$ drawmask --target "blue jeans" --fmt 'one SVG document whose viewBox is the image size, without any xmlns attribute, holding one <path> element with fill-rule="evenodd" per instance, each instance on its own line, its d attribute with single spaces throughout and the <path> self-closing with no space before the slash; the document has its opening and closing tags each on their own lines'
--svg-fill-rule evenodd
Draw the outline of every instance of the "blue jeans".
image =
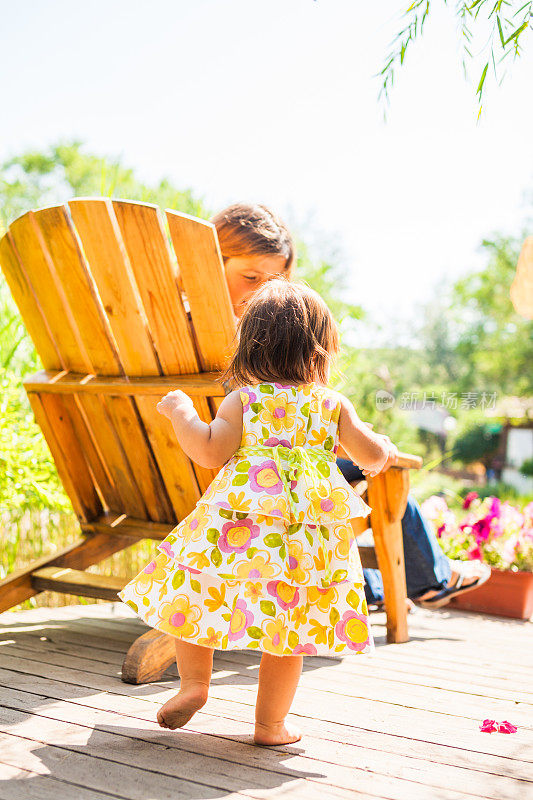
<svg viewBox="0 0 533 800">
<path fill-rule="evenodd" d="M 415 598 L 422 595 L 429 590 L 445 588 L 451 576 L 451 568 L 449 560 L 444 554 L 432 530 L 422 514 L 419 505 L 413 497 L 409 496 L 405 513 L 402 522 L 404 556 L 408 597 Z M 382 602 L 384 596 L 382 579 L 379 570 L 365 568 L 364 573 L 366 583 L 365 588 L 368 603 Z M 337 463 L 345 479 L 350 482 L 364 479 L 363 473 L 351 460 L 338 458 Z"/>
</svg>

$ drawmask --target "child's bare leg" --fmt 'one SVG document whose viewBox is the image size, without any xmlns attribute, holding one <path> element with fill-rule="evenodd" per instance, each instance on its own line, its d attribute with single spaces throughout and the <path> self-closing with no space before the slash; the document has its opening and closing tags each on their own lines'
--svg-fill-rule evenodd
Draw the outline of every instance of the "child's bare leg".
<svg viewBox="0 0 533 800">
<path fill-rule="evenodd" d="M 175 729 L 184 726 L 198 710 L 205 704 L 207 700 L 212 670 L 213 656 L 213 649 L 195 645 L 182 640 L 176 639 L 176 660 L 180 678 L 180 691 L 162 706 L 157 715 L 157 721 L 161 727 Z"/>
<path fill-rule="evenodd" d="M 294 743 L 300 740 L 301 736 L 300 730 L 285 720 L 292 704 L 302 670 L 303 660 L 302 656 L 276 656 L 263 652 L 260 666 L 258 692 L 256 705 L 255 742 L 261 745 L 278 745 Z"/>
</svg>

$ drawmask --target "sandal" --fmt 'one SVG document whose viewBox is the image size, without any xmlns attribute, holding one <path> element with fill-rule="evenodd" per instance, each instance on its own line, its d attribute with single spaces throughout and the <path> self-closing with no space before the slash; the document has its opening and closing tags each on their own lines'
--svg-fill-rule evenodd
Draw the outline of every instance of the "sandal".
<svg viewBox="0 0 533 800">
<path fill-rule="evenodd" d="M 452 570 L 458 574 L 456 582 L 452 585 L 445 588 L 426 600 L 416 600 L 417 604 L 425 608 L 439 608 L 449 603 L 455 595 L 464 594 L 477 588 L 487 581 L 491 575 L 491 570 L 489 566 L 479 561 L 469 561 L 451 560 Z M 464 581 L 475 576 L 478 571 L 478 577 L 470 583 L 464 585 Z"/>
</svg>

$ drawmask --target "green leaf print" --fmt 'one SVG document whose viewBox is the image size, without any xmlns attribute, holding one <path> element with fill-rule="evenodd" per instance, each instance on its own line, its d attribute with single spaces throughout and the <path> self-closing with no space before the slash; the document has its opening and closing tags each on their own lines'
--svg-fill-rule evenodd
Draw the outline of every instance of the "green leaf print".
<svg viewBox="0 0 533 800">
<path fill-rule="evenodd" d="M 216 547 L 214 547 L 211 552 L 210 557 L 210 559 L 214 566 L 217 567 L 222 563 L 222 556 L 220 550 Z"/>
<path fill-rule="evenodd" d="M 150 602 L 148 598 L 147 597 L 143 597 L 142 601 L 143 603 L 143 605 L 148 606 L 150 605 Z"/>
<path fill-rule="evenodd" d="M 226 612 L 222 614 L 222 618 L 226 621 L 229 622 L 231 619 L 232 614 L 230 612 Z"/>
<path fill-rule="evenodd" d="M 317 468 L 319 472 L 324 478 L 328 478 L 330 475 L 330 469 L 329 465 L 325 462 L 318 461 Z"/>
<path fill-rule="evenodd" d="M 252 464 L 248 461 L 240 461 L 235 465 L 235 470 L 238 472 L 248 472 Z"/>
<path fill-rule="evenodd" d="M 265 439 L 269 439 L 271 435 L 269 430 L 264 425 L 262 428 L 262 437 Z"/>
<path fill-rule="evenodd" d="M 234 552 L 230 554 L 227 560 L 227 563 L 230 564 L 235 560 L 236 554 L 235 552 Z"/>
<path fill-rule="evenodd" d="M 309 416 L 307 421 L 306 428 L 306 432 L 309 432 L 312 426 L 312 418 L 313 417 Z"/>
<path fill-rule="evenodd" d="M 341 582 L 345 580 L 348 574 L 346 570 L 339 569 L 334 572 L 332 578 L 332 582 L 335 583 Z"/>
<path fill-rule="evenodd" d="M 268 384 L 261 384 L 259 387 L 259 391 L 264 394 L 274 395 L 274 388 L 272 385 Z"/>
<path fill-rule="evenodd" d="M 130 607 L 137 613 L 138 613 L 138 607 L 136 603 L 130 600 L 128 600 L 127 599 L 126 604 Z"/>
<path fill-rule="evenodd" d="M 313 546 L 313 538 L 310 532 L 306 527 L 305 531 L 305 535 L 308 542 L 311 547 Z"/>
<path fill-rule="evenodd" d="M 219 511 L 219 515 L 227 519 L 232 519 L 233 517 L 233 511 L 230 509 L 220 508 Z"/>
<path fill-rule="evenodd" d="M 226 649 L 228 645 L 228 635 L 225 635 L 222 639 L 221 643 L 221 647 L 222 649 Z"/>
<path fill-rule="evenodd" d="M 356 611 L 358 611 L 360 602 L 358 594 L 355 591 L 351 590 L 347 593 L 346 599 L 347 603 Z"/>
<path fill-rule="evenodd" d="M 300 530 L 302 526 L 301 523 L 295 523 L 297 524 L 293 524 L 289 525 L 288 530 L 289 535 L 292 535 L 296 533 Z"/>
<path fill-rule="evenodd" d="M 177 590 L 181 587 L 185 580 L 185 570 L 180 570 L 174 573 L 172 580 L 172 587 Z"/>
<path fill-rule="evenodd" d="M 272 533 L 265 536 L 263 540 L 265 545 L 269 547 L 279 547 L 284 543 L 280 535 L 276 533 Z"/>
<path fill-rule="evenodd" d="M 288 644 L 289 648 L 294 649 L 299 642 L 299 638 L 298 634 L 294 631 L 290 631 L 288 635 Z"/>
<path fill-rule="evenodd" d="M 191 589 L 197 593 L 201 593 L 201 587 L 200 582 L 191 578 L 190 583 Z"/>
<path fill-rule="evenodd" d="M 250 405 L 250 407 L 255 414 L 256 414 L 262 410 L 262 404 L 259 402 L 255 402 Z"/>
<path fill-rule="evenodd" d="M 332 436 L 330 434 L 326 439 L 323 445 L 324 449 L 329 451 L 333 449 L 334 444 L 334 440 Z"/>
<path fill-rule="evenodd" d="M 212 544 L 216 544 L 220 535 L 220 533 L 217 529 L 213 528 L 209 528 L 207 531 L 206 536 L 207 540 Z"/>
<path fill-rule="evenodd" d="M 320 531 L 323 537 L 326 541 L 329 541 L 329 531 L 327 527 L 322 525 L 320 527 Z"/>
<path fill-rule="evenodd" d="M 333 648 L 335 632 L 333 628 L 329 630 L 328 637 L 328 644 L 329 648 Z"/>
<path fill-rule="evenodd" d="M 264 636 L 260 628 L 255 626 L 250 626 L 252 627 L 247 628 L 247 633 L 250 638 L 255 639 L 260 639 Z"/>
<path fill-rule="evenodd" d="M 290 492 L 292 498 L 295 503 L 298 503 L 299 501 L 298 495 L 293 491 Z"/>
<path fill-rule="evenodd" d="M 279 552 L 280 558 L 284 559 L 286 555 L 286 549 L 285 544 L 282 544 L 281 548 L 280 546 Z"/>
<path fill-rule="evenodd" d="M 273 602 L 269 601 L 260 601 L 260 608 L 263 613 L 269 616 L 275 617 L 275 606 Z"/>
<path fill-rule="evenodd" d="M 340 618 L 340 614 L 336 608 L 332 608 L 329 617 L 331 625 L 334 626 L 336 625 Z"/>
<path fill-rule="evenodd" d="M 241 486 L 245 485 L 248 481 L 248 476 L 247 474 L 243 474 L 241 475 L 237 475 L 232 481 L 232 485 L 235 486 Z"/>
<path fill-rule="evenodd" d="M 253 642 L 249 642 L 246 646 L 247 649 L 258 649 L 259 647 L 259 642 L 257 641 L 251 641 Z"/>
<path fill-rule="evenodd" d="M 301 414 L 304 416 L 309 417 L 310 409 L 310 403 L 308 402 L 301 407 Z"/>
<path fill-rule="evenodd" d="M 240 512 L 236 512 L 236 517 L 238 520 L 242 520 L 247 518 L 248 514 L 246 513 Z"/>
<path fill-rule="evenodd" d="M 258 549 L 257 547 L 251 547 L 246 551 L 246 555 L 248 559 L 250 559 L 254 556 Z"/>
</svg>

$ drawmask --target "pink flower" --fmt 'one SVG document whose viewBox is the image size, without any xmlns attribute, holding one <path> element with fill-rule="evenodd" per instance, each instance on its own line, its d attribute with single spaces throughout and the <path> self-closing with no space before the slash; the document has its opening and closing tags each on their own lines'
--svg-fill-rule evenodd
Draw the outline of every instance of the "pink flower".
<svg viewBox="0 0 533 800">
<path fill-rule="evenodd" d="M 472 560 L 483 560 L 483 555 L 478 543 L 471 548 L 467 552 L 468 558 Z"/>
<path fill-rule="evenodd" d="M 428 519 L 433 520 L 437 519 L 440 515 L 444 514 L 449 510 L 445 499 L 437 495 L 433 495 L 423 502 L 421 508 L 423 515 Z"/>
<path fill-rule="evenodd" d="M 174 558 L 175 556 L 174 552 L 171 547 L 170 543 L 164 541 L 160 544 L 158 549 L 166 553 L 169 557 L 170 558 Z"/>
<path fill-rule="evenodd" d="M 240 520 L 230 521 L 222 527 L 221 534 L 217 542 L 219 548 L 222 552 L 229 553 L 233 552 L 240 553 L 245 552 L 250 546 L 251 540 L 259 536 L 260 530 L 258 526 L 253 524 L 252 519 L 247 518 Z"/>
<path fill-rule="evenodd" d="M 301 654 L 302 655 L 316 655 L 317 651 L 315 646 L 309 643 L 303 645 L 299 644 L 294 647 L 293 651 L 293 655 Z"/>
<path fill-rule="evenodd" d="M 254 619 L 254 615 L 252 611 L 248 611 L 246 602 L 240 598 L 235 604 L 229 624 L 228 641 L 234 641 L 243 637 L 247 628 L 250 627 Z"/>
<path fill-rule="evenodd" d="M 270 437 L 269 439 L 265 440 L 264 445 L 274 447 L 280 445 L 291 449 L 292 447 L 291 443 L 287 440 L 283 439 L 279 439 L 275 437 Z"/>
<path fill-rule="evenodd" d="M 355 651 L 361 651 L 365 649 L 369 643 L 369 639 L 368 622 L 366 617 L 353 611 L 347 611 L 336 625 L 336 633 L 339 638 L 347 644 L 349 648 Z"/>
<path fill-rule="evenodd" d="M 257 395 L 252 391 L 242 391 L 241 393 L 242 395 L 246 395 L 247 399 L 246 404 L 243 405 L 243 412 L 247 412 L 250 407 L 251 403 L 255 402 L 257 398 Z"/>
<path fill-rule="evenodd" d="M 490 733 L 499 731 L 495 720 L 485 719 L 480 726 L 480 731 Z"/>
<path fill-rule="evenodd" d="M 274 460 L 268 460 L 258 465 L 252 466 L 247 473 L 250 480 L 250 488 L 255 492 L 265 492 L 272 495 L 279 494 L 283 489 L 283 484 L 277 470 Z"/>
<path fill-rule="evenodd" d="M 285 610 L 295 607 L 299 601 L 299 590 L 295 587 L 280 580 L 275 581 L 270 581 L 267 585 L 267 592 L 276 599 L 278 605 Z"/>
<path fill-rule="evenodd" d="M 503 721 L 499 723 L 498 730 L 501 733 L 508 734 L 517 732 L 517 727 L 507 721 Z"/>
<path fill-rule="evenodd" d="M 469 508 L 473 501 L 479 497 L 478 493 L 474 492 L 469 492 L 466 496 L 463 503 L 463 509 L 466 509 L 465 510 Z"/>
<path fill-rule="evenodd" d="M 490 524 L 490 519 L 484 518 L 479 520 L 472 525 L 472 532 L 475 538 L 478 543 L 487 541 L 489 538 L 491 529 Z"/>
<path fill-rule="evenodd" d="M 496 497 L 492 497 L 491 499 L 490 512 L 492 516 L 500 516 L 501 510 L 501 501 Z"/>
</svg>

